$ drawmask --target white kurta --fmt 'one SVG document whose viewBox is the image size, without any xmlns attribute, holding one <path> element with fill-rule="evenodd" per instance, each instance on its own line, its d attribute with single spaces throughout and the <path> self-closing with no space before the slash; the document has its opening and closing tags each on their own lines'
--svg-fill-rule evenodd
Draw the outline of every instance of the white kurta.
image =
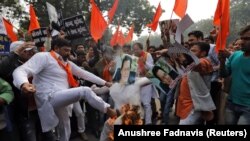
<svg viewBox="0 0 250 141">
<path fill-rule="evenodd" d="M 36 91 L 35 98 L 38 109 L 39 114 L 43 130 L 44 131 L 48 131 L 54 128 L 58 123 L 58 119 L 54 112 L 53 108 L 49 101 L 53 96 L 54 93 L 58 91 L 65 90 L 69 89 L 69 86 L 67 78 L 67 73 L 57 62 L 50 54 L 49 52 L 36 53 L 30 60 L 29 60 L 24 64 L 16 69 L 13 73 L 14 84 L 18 89 L 24 83 L 28 82 L 28 77 L 33 75 L 33 83 L 36 87 Z M 71 68 L 73 75 L 100 85 L 105 85 L 106 81 L 82 69 L 70 61 L 65 62 L 66 63 L 70 63 Z M 58 58 L 60 56 L 57 54 Z"/>
</svg>

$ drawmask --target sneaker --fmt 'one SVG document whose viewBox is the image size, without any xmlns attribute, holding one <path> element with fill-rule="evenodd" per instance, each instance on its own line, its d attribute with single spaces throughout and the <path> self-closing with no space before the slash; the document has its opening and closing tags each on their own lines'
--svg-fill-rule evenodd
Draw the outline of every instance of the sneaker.
<svg viewBox="0 0 250 141">
<path fill-rule="evenodd" d="M 88 137 L 86 133 L 84 131 L 83 133 L 79 133 L 82 140 L 84 141 L 88 141 Z"/>
</svg>

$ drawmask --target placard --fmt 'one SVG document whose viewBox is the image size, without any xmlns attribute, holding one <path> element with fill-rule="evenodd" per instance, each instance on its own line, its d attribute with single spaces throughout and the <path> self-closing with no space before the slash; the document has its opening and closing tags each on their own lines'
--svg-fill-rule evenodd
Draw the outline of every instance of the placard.
<svg viewBox="0 0 250 141">
<path fill-rule="evenodd" d="M 37 29 L 32 31 L 31 36 L 32 34 L 32 38 L 35 43 L 37 47 L 42 47 L 46 39 L 47 35 L 47 28 L 45 27 L 41 27 L 43 28 Z"/>
<path fill-rule="evenodd" d="M 63 20 L 65 30 L 64 28 L 64 30 L 67 36 L 66 38 L 69 39 L 81 38 L 82 37 L 89 38 L 90 36 L 89 32 L 84 19 L 82 15 L 78 15 L 73 17 L 67 18 Z"/>
</svg>

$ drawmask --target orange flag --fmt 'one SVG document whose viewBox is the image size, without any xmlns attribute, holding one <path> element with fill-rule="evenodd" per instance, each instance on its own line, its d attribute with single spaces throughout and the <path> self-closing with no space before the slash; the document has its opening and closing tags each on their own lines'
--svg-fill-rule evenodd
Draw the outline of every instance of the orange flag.
<svg viewBox="0 0 250 141">
<path fill-rule="evenodd" d="M 125 43 L 128 43 L 132 41 L 133 37 L 134 29 L 134 25 L 132 25 L 128 33 L 128 34 L 125 39 Z"/>
<path fill-rule="evenodd" d="M 120 47 L 124 46 L 125 42 L 125 38 L 122 32 L 123 31 L 119 31 L 118 33 L 118 37 L 117 41 L 118 45 L 122 46 Z"/>
<path fill-rule="evenodd" d="M 176 0 L 175 3 L 173 11 L 174 11 L 176 15 L 177 15 L 181 18 L 183 18 L 185 16 L 188 2 L 188 0 Z"/>
<path fill-rule="evenodd" d="M 158 24 L 160 18 L 162 14 L 162 10 L 160 2 L 158 6 L 155 14 L 153 20 L 150 24 L 148 24 L 146 25 L 154 31 L 156 31 Z"/>
<path fill-rule="evenodd" d="M 119 34 L 119 29 L 120 25 L 118 25 L 116 32 L 115 32 L 110 41 L 110 45 L 113 46 L 115 46 L 117 43 L 118 38 Z"/>
<path fill-rule="evenodd" d="M 119 0 L 115 0 L 115 1 L 111 9 L 108 11 L 109 23 L 111 23 L 115 14 L 117 8 L 119 3 Z"/>
<path fill-rule="evenodd" d="M 12 42 L 19 40 L 18 39 L 17 35 L 14 33 L 13 29 L 13 25 L 8 21 L 4 18 L 3 19 L 2 17 L 3 21 L 7 35 L 10 39 Z"/>
<path fill-rule="evenodd" d="M 225 49 L 226 45 L 227 36 L 229 35 L 230 21 L 230 0 L 218 0 L 217 8 L 215 12 L 213 24 L 214 22 L 214 25 L 220 27 L 219 30 L 217 37 L 216 44 L 216 50 L 218 53 L 218 50 L 223 49 Z"/>
<path fill-rule="evenodd" d="M 30 5 L 30 23 L 28 33 L 32 33 L 30 32 L 36 29 L 39 29 L 40 27 L 39 22 L 38 22 L 36 14 L 34 9 L 32 5 Z"/>
<path fill-rule="evenodd" d="M 90 27 L 90 33 L 93 39 L 97 42 L 103 35 L 108 25 L 104 18 L 103 17 L 101 12 L 95 3 L 94 0 L 91 0 L 90 2 L 92 6 L 91 16 Z"/>
</svg>

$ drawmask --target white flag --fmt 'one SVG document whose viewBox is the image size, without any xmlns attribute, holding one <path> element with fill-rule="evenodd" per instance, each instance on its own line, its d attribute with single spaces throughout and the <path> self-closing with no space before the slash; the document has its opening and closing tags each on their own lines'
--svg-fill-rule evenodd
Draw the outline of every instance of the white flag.
<svg viewBox="0 0 250 141">
<path fill-rule="evenodd" d="M 46 3 L 48 12 L 50 23 L 54 22 L 57 23 L 58 21 L 58 17 L 56 9 L 54 6 L 47 2 Z"/>
</svg>

